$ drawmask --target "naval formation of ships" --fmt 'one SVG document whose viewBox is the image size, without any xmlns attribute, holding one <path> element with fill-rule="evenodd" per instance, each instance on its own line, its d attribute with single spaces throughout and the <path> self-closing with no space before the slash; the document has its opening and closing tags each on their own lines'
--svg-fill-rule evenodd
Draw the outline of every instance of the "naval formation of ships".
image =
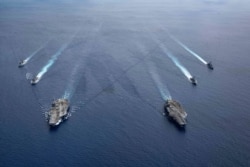
<svg viewBox="0 0 250 167">
<path fill-rule="evenodd" d="M 50 110 L 47 112 L 48 124 L 52 127 L 58 126 L 59 124 L 68 118 L 70 114 L 69 111 L 70 106 L 69 105 L 69 101 L 66 99 L 61 98 L 61 99 L 54 100 L 52 103 Z M 34 85 L 38 83 L 40 79 L 40 78 L 36 76 L 32 79 L 31 80 L 31 84 Z M 18 67 L 23 67 L 27 62 L 28 61 L 22 60 L 21 60 L 18 65 Z"/>
<path fill-rule="evenodd" d="M 62 121 L 68 118 L 69 114 L 69 101 L 66 99 L 57 99 L 52 102 L 51 108 L 48 113 L 48 124 L 52 127 L 59 125 Z M 185 127 L 187 114 L 180 104 L 180 103 L 174 100 L 168 99 L 165 103 L 164 107 L 164 111 L 166 115 L 167 115 L 173 120 L 181 127 Z M 35 77 L 31 80 L 31 84 L 34 85 L 38 83 L 40 79 L 37 75 L 36 77 Z M 190 82 L 194 85 L 197 85 L 197 81 L 193 75 L 190 79 L 189 77 Z M 21 60 L 18 65 L 18 67 L 23 67 L 27 62 L 28 61 L 22 60 Z M 209 62 L 206 64 L 209 69 L 213 70 L 214 68 L 211 62 Z"/>
</svg>

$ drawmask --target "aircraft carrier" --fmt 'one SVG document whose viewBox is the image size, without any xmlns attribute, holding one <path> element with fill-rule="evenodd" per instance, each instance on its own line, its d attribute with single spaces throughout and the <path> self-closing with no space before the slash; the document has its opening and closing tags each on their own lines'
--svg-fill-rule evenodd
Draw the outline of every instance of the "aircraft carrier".
<svg viewBox="0 0 250 167">
<path fill-rule="evenodd" d="M 58 99 L 54 101 L 53 101 L 50 111 L 48 113 L 48 122 L 50 126 L 55 126 L 59 125 L 62 121 L 68 118 L 69 114 L 69 101 L 66 99 Z"/>
<path fill-rule="evenodd" d="M 167 100 L 164 106 L 165 112 L 168 116 L 174 120 L 179 126 L 184 127 L 186 125 L 186 121 L 185 119 L 187 116 L 187 114 L 180 104 L 180 103 L 176 102 L 178 101 L 172 100 Z"/>
</svg>

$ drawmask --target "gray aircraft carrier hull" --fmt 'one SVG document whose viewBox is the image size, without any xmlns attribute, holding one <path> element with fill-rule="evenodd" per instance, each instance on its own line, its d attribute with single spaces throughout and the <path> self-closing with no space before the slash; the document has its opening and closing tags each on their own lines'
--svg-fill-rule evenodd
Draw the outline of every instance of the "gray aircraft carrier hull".
<svg viewBox="0 0 250 167">
<path fill-rule="evenodd" d="M 174 120 L 178 125 L 182 127 L 186 125 L 186 120 L 187 114 L 180 104 L 180 103 L 176 102 L 178 101 L 172 100 L 167 100 L 164 106 L 165 112 L 168 116 Z"/>
<path fill-rule="evenodd" d="M 58 99 L 54 101 L 53 102 L 51 108 L 48 113 L 48 124 L 51 126 L 56 126 L 60 124 L 65 118 L 66 120 L 69 114 L 68 112 L 69 108 L 69 101 L 66 99 Z"/>
</svg>

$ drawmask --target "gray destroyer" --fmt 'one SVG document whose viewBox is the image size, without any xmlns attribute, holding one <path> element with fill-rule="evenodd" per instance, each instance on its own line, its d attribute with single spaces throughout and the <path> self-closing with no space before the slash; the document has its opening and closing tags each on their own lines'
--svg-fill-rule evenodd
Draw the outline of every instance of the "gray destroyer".
<svg viewBox="0 0 250 167">
<path fill-rule="evenodd" d="M 173 100 L 169 100 L 171 99 L 167 100 L 164 106 L 165 112 L 168 116 L 174 120 L 179 126 L 184 127 L 186 124 L 186 120 L 185 120 L 187 116 L 187 114 L 180 104 L 177 101 Z"/>
<path fill-rule="evenodd" d="M 66 99 L 58 99 L 54 101 L 53 102 L 51 108 L 48 113 L 48 122 L 50 126 L 55 126 L 59 125 L 62 121 L 68 118 L 69 114 L 69 101 Z"/>
<path fill-rule="evenodd" d="M 19 69 L 20 68 L 24 66 L 27 62 L 27 60 L 21 60 L 18 64 Z"/>
</svg>

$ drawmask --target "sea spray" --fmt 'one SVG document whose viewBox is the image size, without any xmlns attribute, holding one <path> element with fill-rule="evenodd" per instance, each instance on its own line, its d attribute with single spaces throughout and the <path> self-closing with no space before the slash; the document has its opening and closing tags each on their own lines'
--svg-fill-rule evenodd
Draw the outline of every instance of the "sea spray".
<svg viewBox="0 0 250 167">
<path fill-rule="evenodd" d="M 48 62 L 41 70 L 37 75 L 38 78 L 41 78 L 49 69 L 55 62 L 57 59 L 62 53 L 66 48 L 68 46 L 68 42 L 67 44 L 64 44 L 51 58 Z"/>
<path fill-rule="evenodd" d="M 206 65 L 208 63 L 196 53 L 190 49 L 184 44 L 175 37 L 174 36 L 169 34 L 170 37 L 177 43 L 181 46 L 187 51 L 194 56 L 204 64 Z"/>
<path fill-rule="evenodd" d="M 77 77 L 77 74 L 79 70 L 79 66 L 81 65 L 78 65 L 80 64 L 76 65 L 72 72 L 71 76 L 71 80 L 70 80 L 66 89 L 64 93 L 63 98 L 66 99 L 71 100 L 72 97 L 75 91 L 77 86 L 80 79 L 80 77 Z"/>
<path fill-rule="evenodd" d="M 34 78 L 32 74 L 30 73 L 26 73 L 26 79 L 28 80 L 32 80 L 30 79 Z"/>
<path fill-rule="evenodd" d="M 160 78 L 158 74 L 156 73 L 156 69 L 152 66 L 150 66 L 149 74 L 151 75 L 155 85 L 159 91 L 161 95 L 162 99 L 166 101 L 166 100 L 171 99 L 171 96 L 169 91 L 167 87 L 168 86 L 166 86 L 162 83 Z"/>
</svg>

